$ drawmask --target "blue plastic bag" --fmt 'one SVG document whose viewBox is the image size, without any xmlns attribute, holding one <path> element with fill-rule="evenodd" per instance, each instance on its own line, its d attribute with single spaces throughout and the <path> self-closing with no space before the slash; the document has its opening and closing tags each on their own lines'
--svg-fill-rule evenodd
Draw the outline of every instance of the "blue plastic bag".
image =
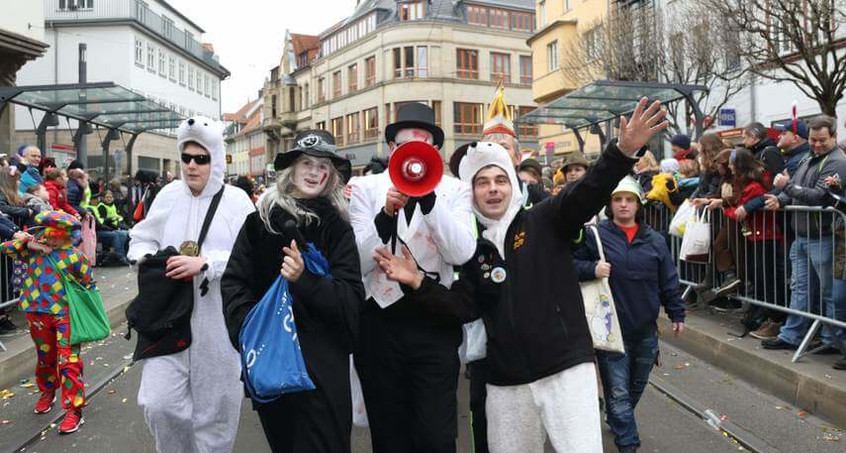
<svg viewBox="0 0 846 453">
<path fill-rule="evenodd" d="M 314 385 L 308 374 L 300 346 L 293 314 L 292 295 L 289 290 L 289 282 L 280 275 L 256 306 L 248 313 L 239 337 L 243 376 L 247 392 L 254 401 L 261 403 L 272 402 L 284 394 L 315 389 Z M 328 262 L 312 243 L 307 243 L 307 250 L 302 253 L 307 270 L 320 277 L 332 278 L 328 273 Z"/>
</svg>

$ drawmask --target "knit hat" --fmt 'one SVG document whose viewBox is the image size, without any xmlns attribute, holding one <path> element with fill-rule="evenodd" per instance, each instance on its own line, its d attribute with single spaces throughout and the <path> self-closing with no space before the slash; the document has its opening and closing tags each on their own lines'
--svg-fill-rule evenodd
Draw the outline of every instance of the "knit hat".
<svg viewBox="0 0 846 453">
<path fill-rule="evenodd" d="M 691 139 L 686 135 L 682 134 L 678 134 L 673 136 L 671 140 L 671 144 L 679 147 L 685 150 L 689 149 L 691 145 Z"/>
<path fill-rule="evenodd" d="M 637 196 L 641 203 L 645 203 L 644 196 L 642 186 L 635 179 L 630 176 L 626 176 L 619 182 L 617 186 L 612 192 L 612 196 L 618 193 L 629 193 L 633 194 Z"/>
<path fill-rule="evenodd" d="M 504 88 L 500 85 L 490 107 L 482 135 L 484 137 L 493 134 L 500 133 L 509 135 L 516 138 L 510 110 L 504 99 Z"/>
<path fill-rule="evenodd" d="M 35 222 L 38 226 L 44 228 L 38 233 L 41 238 L 54 238 L 69 241 L 75 243 L 77 239 L 81 239 L 81 224 L 77 218 L 71 215 L 61 211 L 45 211 L 35 215 Z"/>
</svg>

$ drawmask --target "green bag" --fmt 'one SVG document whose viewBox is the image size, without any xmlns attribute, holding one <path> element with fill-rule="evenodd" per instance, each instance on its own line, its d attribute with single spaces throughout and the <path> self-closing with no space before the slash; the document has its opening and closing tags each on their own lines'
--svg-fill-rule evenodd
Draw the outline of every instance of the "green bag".
<svg viewBox="0 0 846 453">
<path fill-rule="evenodd" d="M 96 288 L 90 290 L 86 288 L 65 272 L 60 270 L 55 261 L 50 257 L 51 263 L 56 271 L 61 277 L 68 299 L 70 324 L 70 341 L 73 346 L 85 342 L 97 341 L 107 338 L 110 333 L 110 323 L 102 302 L 101 295 Z"/>
</svg>

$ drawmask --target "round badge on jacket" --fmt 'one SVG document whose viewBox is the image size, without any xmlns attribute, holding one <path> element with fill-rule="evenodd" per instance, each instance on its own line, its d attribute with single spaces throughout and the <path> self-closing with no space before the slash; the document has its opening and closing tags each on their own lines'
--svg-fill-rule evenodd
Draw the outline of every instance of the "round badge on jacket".
<svg viewBox="0 0 846 453">
<path fill-rule="evenodd" d="M 491 279 L 493 282 L 498 284 L 504 282 L 507 274 L 504 268 L 500 267 L 497 267 L 492 270 L 491 275 Z"/>
</svg>

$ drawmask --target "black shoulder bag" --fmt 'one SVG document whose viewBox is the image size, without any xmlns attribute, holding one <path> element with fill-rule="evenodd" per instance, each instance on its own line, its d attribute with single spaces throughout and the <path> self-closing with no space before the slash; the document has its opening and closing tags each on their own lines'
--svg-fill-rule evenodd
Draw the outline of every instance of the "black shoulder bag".
<svg viewBox="0 0 846 453">
<path fill-rule="evenodd" d="M 133 357 L 135 361 L 147 358 L 173 354 L 189 348 L 191 341 L 191 328 L 190 321 L 194 303 L 193 292 L 193 280 L 176 280 L 166 277 L 166 267 L 168 259 L 180 254 L 174 247 L 170 246 L 143 260 L 138 269 L 138 294 L 126 310 L 128 329 L 125 339 L 130 339 L 132 328 L 138 333 L 137 345 Z M 198 241 L 198 250 L 201 248 L 224 192 L 225 185 L 213 198 L 205 216 Z M 205 294 L 208 282 L 204 280 L 200 287 Z"/>
</svg>

